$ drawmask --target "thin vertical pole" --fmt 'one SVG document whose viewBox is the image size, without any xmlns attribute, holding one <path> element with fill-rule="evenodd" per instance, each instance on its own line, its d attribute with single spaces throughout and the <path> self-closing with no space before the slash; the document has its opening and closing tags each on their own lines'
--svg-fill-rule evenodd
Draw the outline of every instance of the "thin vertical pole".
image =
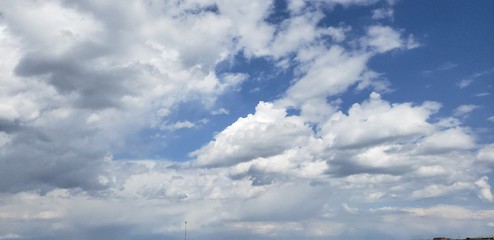
<svg viewBox="0 0 494 240">
<path fill-rule="evenodd" d="M 184 222 L 185 227 L 184 234 L 184 239 L 187 240 L 187 221 Z"/>
</svg>

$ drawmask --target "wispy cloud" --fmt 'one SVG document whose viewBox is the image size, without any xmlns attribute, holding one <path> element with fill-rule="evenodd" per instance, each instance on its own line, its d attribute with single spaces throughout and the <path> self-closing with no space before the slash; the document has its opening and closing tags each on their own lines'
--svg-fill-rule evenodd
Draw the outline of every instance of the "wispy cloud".
<svg viewBox="0 0 494 240">
<path fill-rule="evenodd" d="M 483 71 L 473 74 L 469 77 L 462 80 L 457 83 L 457 86 L 461 89 L 465 88 L 471 85 L 476 79 L 492 74 L 494 71 L 493 69 L 490 69 Z"/>
<path fill-rule="evenodd" d="M 459 66 L 458 64 L 451 62 L 448 61 L 433 69 L 429 70 L 425 70 L 421 72 L 424 75 L 430 75 L 436 72 L 438 72 L 447 71 L 455 68 Z"/>
<path fill-rule="evenodd" d="M 454 115 L 457 116 L 464 116 L 479 108 L 479 106 L 471 104 L 464 104 L 466 105 L 461 105 L 457 107 L 454 111 Z"/>
<path fill-rule="evenodd" d="M 228 115 L 230 113 L 227 109 L 223 108 L 221 108 L 216 110 L 215 110 L 211 112 L 211 114 L 216 115 Z"/>
<path fill-rule="evenodd" d="M 491 93 L 487 92 L 483 92 L 475 94 L 476 97 L 483 97 L 491 95 Z"/>
<path fill-rule="evenodd" d="M 475 80 L 471 79 L 464 79 L 460 81 L 457 84 L 458 87 L 462 89 L 463 88 L 465 88 L 472 84 L 472 82 Z"/>
<path fill-rule="evenodd" d="M 494 122 L 494 116 L 491 116 L 486 119 L 489 121 Z"/>
</svg>

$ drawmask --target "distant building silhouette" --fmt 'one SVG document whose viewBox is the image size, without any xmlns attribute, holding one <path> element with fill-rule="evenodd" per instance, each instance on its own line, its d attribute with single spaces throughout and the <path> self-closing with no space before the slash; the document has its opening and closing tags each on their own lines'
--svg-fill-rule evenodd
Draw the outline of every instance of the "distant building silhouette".
<svg viewBox="0 0 494 240">
<path fill-rule="evenodd" d="M 435 240 L 494 240 L 494 236 L 487 236 L 483 237 L 468 237 L 464 239 L 455 239 L 444 237 L 436 237 L 432 239 Z"/>
</svg>

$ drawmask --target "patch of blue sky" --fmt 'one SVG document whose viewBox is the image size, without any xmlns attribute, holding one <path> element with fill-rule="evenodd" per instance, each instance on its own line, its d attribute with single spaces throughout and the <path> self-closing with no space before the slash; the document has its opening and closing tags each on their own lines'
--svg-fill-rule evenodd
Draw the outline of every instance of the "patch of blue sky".
<svg viewBox="0 0 494 240">
<path fill-rule="evenodd" d="M 290 13 L 288 9 L 288 5 L 286 1 L 284 0 L 274 0 L 273 3 L 273 9 L 271 13 L 265 20 L 267 22 L 275 25 L 278 24 L 282 23 L 283 21 L 284 20 L 290 17 Z"/>
<path fill-rule="evenodd" d="M 439 101 L 443 106 L 438 115 L 450 115 L 459 105 L 472 104 L 478 106 L 468 117 L 463 119 L 464 123 L 475 128 L 485 129 L 480 134 L 480 141 L 492 142 L 494 133 L 492 123 L 485 120 L 490 116 L 494 115 L 493 107 L 494 97 L 493 81 L 494 53 L 494 29 L 492 25 L 494 18 L 492 11 L 494 7 L 494 1 L 479 1 L 472 5 L 466 1 L 421 1 L 421 4 L 404 1 L 396 5 L 395 10 L 396 14 L 395 23 L 397 27 L 406 29 L 416 37 L 422 46 L 418 48 L 403 54 L 397 53 L 373 58 L 368 65 L 377 71 L 384 72 L 392 83 L 392 87 L 396 90 L 387 96 L 393 101 L 409 101 L 418 102 L 426 100 Z M 459 85 L 464 80 L 464 87 Z"/>
</svg>

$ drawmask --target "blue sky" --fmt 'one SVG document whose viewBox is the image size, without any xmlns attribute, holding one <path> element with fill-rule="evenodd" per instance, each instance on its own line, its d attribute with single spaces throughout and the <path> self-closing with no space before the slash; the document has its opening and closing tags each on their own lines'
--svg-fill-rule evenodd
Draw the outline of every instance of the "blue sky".
<svg viewBox="0 0 494 240">
<path fill-rule="evenodd" d="M 494 76 L 494 1 L 277 0 L 273 1 L 188 0 L 182 1 L 138 0 L 125 2 L 110 0 L 69 1 L 65 0 L 0 2 L 0 239 L 183 239 L 183 221 L 188 220 L 189 239 L 414 239 L 440 236 L 459 237 L 491 235 L 494 230 L 493 192 L 494 138 L 493 80 Z"/>
</svg>

